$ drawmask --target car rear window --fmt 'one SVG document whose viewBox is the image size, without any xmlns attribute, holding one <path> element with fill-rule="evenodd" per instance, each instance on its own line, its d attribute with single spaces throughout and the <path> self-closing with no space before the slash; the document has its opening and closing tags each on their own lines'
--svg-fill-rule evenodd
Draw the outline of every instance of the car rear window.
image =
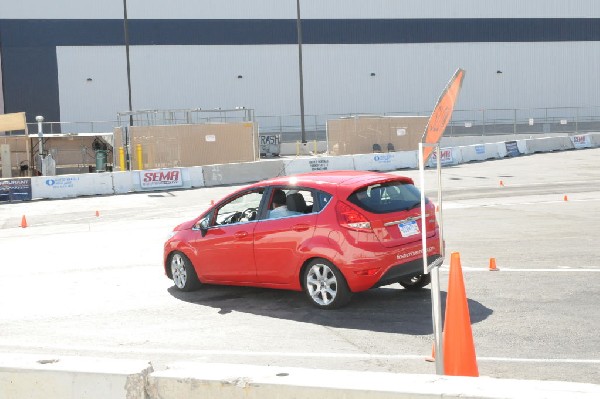
<svg viewBox="0 0 600 399">
<path fill-rule="evenodd" d="M 372 185 L 360 188 L 348 197 L 348 201 L 369 212 L 381 214 L 408 210 L 420 206 L 420 191 L 412 184 L 395 181 Z"/>
</svg>

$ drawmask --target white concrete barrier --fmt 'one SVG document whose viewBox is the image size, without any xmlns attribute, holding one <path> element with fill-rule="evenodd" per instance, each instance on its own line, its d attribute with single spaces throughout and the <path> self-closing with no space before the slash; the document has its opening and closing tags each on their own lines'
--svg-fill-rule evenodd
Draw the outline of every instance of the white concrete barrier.
<svg viewBox="0 0 600 399">
<path fill-rule="evenodd" d="M 529 149 L 528 151 L 526 140 L 522 139 L 524 140 L 517 140 L 517 146 L 519 150 L 522 154 L 530 154 Z"/>
<path fill-rule="evenodd" d="M 402 151 L 398 152 L 381 153 L 365 154 L 361 154 L 353 155 L 354 166 L 355 170 L 386 171 L 409 168 L 415 168 L 418 166 L 417 151 Z"/>
<path fill-rule="evenodd" d="M 189 177 L 190 181 L 191 187 L 204 187 L 204 179 L 203 170 L 201 166 L 197 167 L 192 167 L 188 168 Z"/>
<path fill-rule="evenodd" d="M 144 191 L 177 188 L 188 188 L 220 185 L 249 183 L 281 175 L 288 175 L 323 170 L 368 170 L 385 171 L 418 167 L 417 151 L 404 151 L 400 152 L 338 156 L 301 157 L 292 159 L 274 159 L 255 162 L 204 166 L 200 167 L 162 169 L 139 171 L 33 177 L 31 181 L 32 187 L 32 198 L 66 198 L 87 195 L 102 195 L 119 194 L 135 191 Z M 600 147 L 600 133 L 592 132 L 587 134 L 572 136 L 560 136 L 513 140 L 520 154 L 526 154 L 578 148 Z M 478 161 L 510 155 L 507 149 L 507 142 L 478 144 L 460 147 L 442 148 L 442 165 L 456 165 L 463 162 Z M 431 157 L 428 166 L 435 167 L 435 157 Z M 174 179 L 170 172 L 179 173 L 178 179 Z"/>
<path fill-rule="evenodd" d="M 499 158 L 503 158 L 509 156 L 516 156 L 528 154 L 527 144 L 525 140 L 510 140 L 512 141 L 493 143 L 497 146 L 498 156 Z M 509 151 L 509 146 L 511 145 L 513 146 L 512 150 L 516 150 L 516 154 L 513 152 Z"/>
<path fill-rule="evenodd" d="M 494 159 L 499 158 L 499 152 L 497 144 L 492 143 L 490 144 L 479 144 L 459 147 L 461 154 L 462 162 L 464 163 L 474 161 L 481 161 L 489 159 Z"/>
<path fill-rule="evenodd" d="M 148 378 L 147 388 L 150 399 L 199 399 L 207 398 L 230 399 L 234 398 L 255 399 L 274 399 L 283 398 L 312 399 L 317 398 L 342 399 L 443 398 L 526 398 L 530 399 L 545 398 L 597 398 L 600 393 L 600 386 L 591 384 L 580 383 L 497 379 L 486 377 L 454 377 L 431 375 L 308 369 L 288 367 L 278 367 L 223 364 L 182 364 L 169 365 L 169 369 L 152 373 Z"/>
<path fill-rule="evenodd" d="M 573 149 L 574 147 L 569 137 L 565 136 L 563 137 L 549 137 L 534 139 L 525 140 L 527 145 L 528 153 L 543 152 L 549 152 L 558 150 L 562 150 Z"/>
<path fill-rule="evenodd" d="M 181 399 L 211 398 L 222 399 L 274 399 L 285 398 L 308 399 L 320 398 L 337 399 L 383 399 L 420 397 L 425 398 L 525 398 L 532 399 L 545 398 L 594 399 L 600 397 L 600 385 L 568 382 L 441 376 L 433 375 L 333 370 L 209 363 L 186 363 L 170 364 L 166 370 L 154 371 L 149 362 L 140 360 L 116 360 L 92 358 L 23 354 L 0 354 L 0 398 L 13 399 Z"/>
<path fill-rule="evenodd" d="M 202 166 L 204 181 L 204 185 L 208 187 L 210 186 L 234 184 L 241 184 L 254 182 L 282 175 L 284 171 L 284 165 L 282 160 L 278 159 L 265 160 L 253 162 Z"/>
<path fill-rule="evenodd" d="M 115 172 L 111 173 L 113 182 L 113 189 L 115 194 L 122 194 L 127 193 L 133 191 L 132 172 L 126 171 L 122 172 Z"/>
<path fill-rule="evenodd" d="M 5 399 L 108 399 L 147 399 L 145 385 L 147 375 L 154 370 L 148 362 L 136 360 L 119 360 L 31 355 L 27 354 L 2 354 L 0 358 L 0 398 Z"/>
<path fill-rule="evenodd" d="M 111 173 L 92 173 L 90 174 L 62 175 L 58 176 L 46 176 L 32 177 L 32 198 L 50 198 L 54 199 L 61 198 L 69 198 L 86 195 L 101 195 L 114 194 L 113 181 Z"/>
<path fill-rule="evenodd" d="M 600 147 L 600 132 L 591 132 L 587 135 L 589 135 L 591 143 L 592 143 L 592 147 Z"/>
<path fill-rule="evenodd" d="M 346 156 L 339 156 L 335 157 L 331 156 L 324 157 L 296 158 L 285 162 L 285 175 L 290 175 L 317 171 L 334 170 L 355 170 L 353 155 L 348 155 Z"/>
</svg>

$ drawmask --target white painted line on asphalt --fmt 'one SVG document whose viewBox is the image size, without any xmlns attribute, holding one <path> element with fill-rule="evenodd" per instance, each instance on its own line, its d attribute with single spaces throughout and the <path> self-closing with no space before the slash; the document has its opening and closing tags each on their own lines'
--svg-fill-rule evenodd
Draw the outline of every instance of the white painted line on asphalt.
<svg viewBox="0 0 600 399">
<path fill-rule="evenodd" d="M 600 359 L 554 359 L 516 358 L 490 357 L 477 357 L 477 360 L 502 362 L 515 363 L 554 363 L 556 364 L 561 363 L 592 364 L 600 364 Z"/>
<path fill-rule="evenodd" d="M 87 351 L 92 352 L 100 352 L 116 354 L 170 355 L 215 356 L 235 356 L 258 357 L 297 358 L 327 358 L 373 360 L 421 360 L 429 356 L 427 355 L 393 355 L 358 353 L 333 353 L 289 352 L 254 352 L 227 350 L 185 350 L 141 348 L 129 349 L 124 348 L 102 347 L 79 347 L 57 346 L 53 345 L 40 348 L 21 345 L 12 345 L 8 346 L 12 351 L 16 348 L 23 349 L 34 349 L 72 351 L 76 351 L 79 353 Z M 558 364 L 562 363 L 573 364 L 600 364 L 600 359 L 561 359 L 490 357 L 476 357 L 480 361 L 526 363 L 549 363 Z M 0 344 L 0 349 L 4 346 Z"/>
<path fill-rule="evenodd" d="M 444 209 L 457 209 L 480 208 L 510 206 L 530 205 L 551 204 L 556 204 L 565 202 L 583 202 L 600 201 L 600 198 L 587 198 L 585 199 L 572 199 L 568 201 L 560 200 L 531 201 L 517 202 L 510 202 L 509 200 L 502 202 L 489 202 L 483 203 L 461 202 L 457 201 L 444 204 Z"/>
<path fill-rule="evenodd" d="M 548 273 L 557 272 L 600 272 L 600 267 L 596 268 L 567 268 L 569 267 L 554 268 L 501 268 L 499 266 L 497 271 L 510 272 L 550 272 Z M 473 267 L 467 267 L 463 266 L 460 268 L 464 271 L 473 272 L 490 272 L 489 268 Z M 443 265 L 440 269 L 440 271 L 445 272 L 449 272 L 449 266 Z"/>
</svg>

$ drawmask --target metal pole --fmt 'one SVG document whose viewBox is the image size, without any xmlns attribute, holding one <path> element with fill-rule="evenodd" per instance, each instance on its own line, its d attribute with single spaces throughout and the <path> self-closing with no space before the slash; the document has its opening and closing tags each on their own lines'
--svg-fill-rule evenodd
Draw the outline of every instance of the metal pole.
<svg viewBox="0 0 600 399">
<path fill-rule="evenodd" d="M 38 152 L 41 158 L 43 159 L 43 133 L 42 124 L 44 120 L 43 116 L 40 115 L 35 117 L 38 124 Z"/>
<path fill-rule="evenodd" d="M 304 106 L 303 83 L 303 73 L 302 50 L 302 29 L 301 25 L 300 4 L 300 0 L 296 0 L 297 4 L 297 29 L 298 43 L 299 65 L 299 74 L 300 96 L 301 125 L 301 137 L 302 143 L 306 143 L 305 125 L 304 116 Z"/>
<path fill-rule="evenodd" d="M 432 286 L 431 290 L 432 300 L 432 315 L 435 340 L 436 354 L 436 374 L 441 375 L 445 375 L 444 364 L 442 334 L 441 296 L 439 276 L 439 266 L 435 266 L 431 272 L 431 276 Z M 443 219 L 441 165 L 441 152 L 439 142 L 436 145 L 438 184 L 438 203 L 440 211 L 438 223 L 440 227 L 440 248 L 442 259 L 445 255 L 445 250 L 443 244 Z"/>
<path fill-rule="evenodd" d="M 444 375 L 444 366 L 442 336 L 441 309 L 440 287 L 439 278 L 439 266 L 434 266 L 430 272 L 431 280 L 432 319 L 435 351 L 436 375 Z M 428 272 L 426 233 L 425 193 L 425 186 L 423 148 L 423 143 L 419 143 L 419 160 L 421 193 L 422 249 L 424 273 Z M 441 179 L 441 156 L 438 143 L 436 150 L 438 173 L 438 179 Z M 438 193 L 438 197 L 441 198 L 441 193 Z"/>
<path fill-rule="evenodd" d="M 132 101 L 131 79 L 130 66 L 129 38 L 128 27 L 127 4 L 127 0 L 123 0 L 124 18 L 124 35 L 126 54 L 126 62 L 128 89 L 128 99 L 129 113 L 129 126 L 133 126 Z M 127 170 L 131 170 L 130 155 L 129 137 L 129 133 L 126 129 L 126 140 L 125 144 L 126 156 L 126 160 Z"/>
</svg>

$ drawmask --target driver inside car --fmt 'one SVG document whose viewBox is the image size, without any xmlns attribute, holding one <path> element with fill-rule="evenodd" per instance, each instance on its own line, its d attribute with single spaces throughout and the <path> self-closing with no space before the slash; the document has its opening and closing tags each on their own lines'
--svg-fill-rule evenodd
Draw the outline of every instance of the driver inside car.
<svg viewBox="0 0 600 399">
<path fill-rule="evenodd" d="M 268 218 L 279 218 L 302 214 L 299 212 L 290 211 L 287 207 L 286 202 L 286 195 L 284 191 L 280 189 L 275 189 L 272 198 L 272 210 L 269 211 Z"/>
</svg>

